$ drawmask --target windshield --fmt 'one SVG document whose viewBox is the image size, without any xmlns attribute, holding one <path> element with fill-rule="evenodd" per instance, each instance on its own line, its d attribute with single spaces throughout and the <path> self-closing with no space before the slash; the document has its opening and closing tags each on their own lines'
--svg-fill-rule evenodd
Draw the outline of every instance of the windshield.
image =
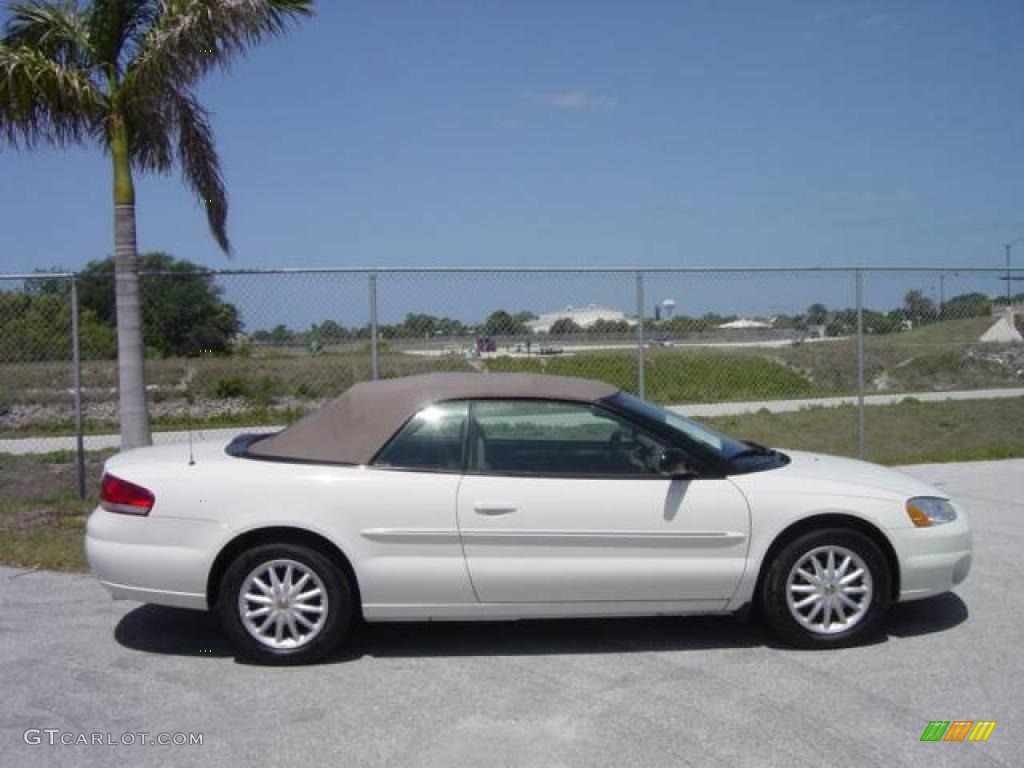
<svg viewBox="0 0 1024 768">
<path fill-rule="evenodd" d="M 697 442 L 708 448 L 727 461 L 743 456 L 752 455 L 752 445 L 722 434 L 698 422 L 691 420 L 663 407 L 657 406 L 629 394 L 620 392 L 609 398 L 609 402 L 652 421 L 660 422 L 680 433 L 689 440 Z"/>
</svg>

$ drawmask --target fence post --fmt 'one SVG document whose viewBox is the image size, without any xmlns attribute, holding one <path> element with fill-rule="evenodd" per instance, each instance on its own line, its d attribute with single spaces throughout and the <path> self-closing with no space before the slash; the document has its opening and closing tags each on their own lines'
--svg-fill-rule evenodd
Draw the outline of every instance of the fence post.
<svg viewBox="0 0 1024 768">
<path fill-rule="evenodd" d="M 73 276 L 70 280 L 71 343 L 74 410 L 76 442 L 77 488 L 79 498 L 84 499 L 86 494 L 85 485 L 85 470 L 82 403 L 79 316 L 79 310 L 77 286 L 77 278 Z"/>
<path fill-rule="evenodd" d="M 863 459 L 866 455 L 865 409 L 864 394 L 865 361 L 863 315 L 863 276 L 862 271 L 858 269 L 855 273 L 855 295 L 857 319 L 857 377 L 858 441 L 858 456 Z"/>
<path fill-rule="evenodd" d="M 637 373 L 638 395 L 641 399 L 645 397 L 645 349 L 644 326 L 644 304 L 645 306 L 643 275 L 642 271 L 636 271 L 636 310 L 638 322 L 638 351 L 637 362 L 638 366 Z"/>
<path fill-rule="evenodd" d="M 377 273 L 371 272 L 368 276 L 369 300 L 369 325 L 372 380 L 377 380 L 379 376 L 378 326 L 377 307 Z"/>
</svg>

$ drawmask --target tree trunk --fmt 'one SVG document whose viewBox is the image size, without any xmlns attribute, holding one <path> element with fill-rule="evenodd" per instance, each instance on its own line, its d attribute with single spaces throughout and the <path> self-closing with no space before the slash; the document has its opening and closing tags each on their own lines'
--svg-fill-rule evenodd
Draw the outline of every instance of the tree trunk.
<svg viewBox="0 0 1024 768">
<path fill-rule="evenodd" d="M 134 190 L 128 156 L 128 146 L 122 123 L 115 119 L 111 131 L 111 153 L 114 169 L 115 235 L 114 265 L 115 269 L 115 301 L 118 348 L 119 410 L 121 449 L 127 450 L 152 444 L 146 398 L 136 235 Z"/>
</svg>

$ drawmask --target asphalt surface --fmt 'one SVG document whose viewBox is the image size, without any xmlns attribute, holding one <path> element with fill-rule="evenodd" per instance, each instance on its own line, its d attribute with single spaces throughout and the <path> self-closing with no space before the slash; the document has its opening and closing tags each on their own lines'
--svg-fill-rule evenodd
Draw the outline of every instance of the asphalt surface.
<svg viewBox="0 0 1024 768">
<path fill-rule="evenodd" d="M 1024 743 L 1024 664 L 1018 645 L 1024 625 L 1024 592 L 1019 587 L 1024 536 L 1024 461 L 917 466 L 907 471 L 946 488 L 966 504 L 975 530 L 975 564 L 971 576 L 954 594 L 896 607 L 887 621 L 885 639 L 865 647 L 822 653 L 780 648 L 763 628 L 726 617 L 623 620 L 368 626 L 358 632 L 349 648 L 328 663 L 306 668 L 264 668 L 235 662 L 216 624 L 204 613 L 113 602 L 91 577 L 0 569 L 0 764 L 5 766 L 220 765 L 457 766 L 815 766 L 1021 766 Z M 57 729 L 68 738 L 94 733 L 118 741 L 126 734 L 201 732 L 203 745 L 114 745 L 73 745 L 25 744 L 25 729 Z M 997 720 L 988 743 L 920 743 L 929 720 Z"/>
</svg>

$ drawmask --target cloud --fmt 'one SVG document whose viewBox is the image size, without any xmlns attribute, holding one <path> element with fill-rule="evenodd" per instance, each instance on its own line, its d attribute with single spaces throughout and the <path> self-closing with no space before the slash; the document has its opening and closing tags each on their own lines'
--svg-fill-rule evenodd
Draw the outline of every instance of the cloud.
<svg viewBox="0 0 1024 768">
<path fill-rule="evenodd" d="M 924 195 L 918 191 L 906 189 L 880 189 L 874 190 L 867 189 L 863 190 L 829 190 L 822 193 L 821 198 L 825 203 L 845 205 L 859 205 L 881 207 L 900 207 L 920 205 L 924 199 Z"/>
<path fill-rule="evenodd" d="M 868 32 L 873 32 L 883 34 L 892 34 L 900 31 L 900 24 L 897 18 L 888 13 L 873 11 L 867 8 L 867 4 L 863 3 L 852 4 L 848 3 L 839 3 L 828 7 L 823 8 L 814 12 L 811 17 L 815 25 L 837 28 L 858 28 Z"/>
<path fill-rule="evenodd" d="M 815 23 L 822 24 L 837 19 L 848 16 L 851 10 L 844 5 L 839 5 L 830 8 L 826 8 L 815 12 L 812 17 Z"/>
<path fill-rule="evenodd" d="M 890 15 L 883 13 L 879 13 L 866 16 L 860 20 L 859 25 L 865 27 L 873 27 L 878 28 L 885 27 L 889 27 L 894 24 L 894 20 Z"/>
<path fill-rule="evenodd" d="M 568 110 L 578 110 L 611 111 L 617 107 L 617 101 L 607 94 L 585 89 L 572 89 L 570 90 L 543 92 L 526 92 L 523 97 L 539 105 L 553 109 Z"/>
</svg>

